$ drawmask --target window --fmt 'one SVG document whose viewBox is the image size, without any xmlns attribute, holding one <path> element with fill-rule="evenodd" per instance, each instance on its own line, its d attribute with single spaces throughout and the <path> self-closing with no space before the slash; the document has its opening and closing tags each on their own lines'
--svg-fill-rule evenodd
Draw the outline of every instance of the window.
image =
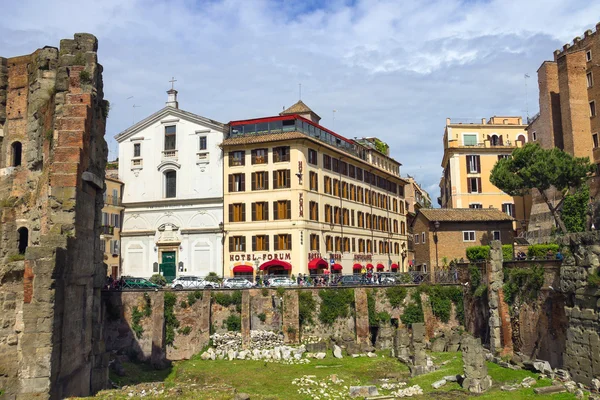
<svg viewBox="0 0 600 400">
<path fill-rule="evenodd" d="M 343 224 L 347 226 L 348 225 L 350 224 L 350 220 L 349 215 L 350 214 L 348 209 L 344 208 L 342 211 L 343 219 Z"/>
<path fill-rule="evenodd" d="M 349 189 L 350 191 L 350 200 L 355 201 L 356 201 L 356 186 L 352 184 L 351 184 Z"/>
<path fill-rule="evenodd" d="M 251 184 L 252 190 L 267 190 L 269 189 L 268 184 L 268 171 L 263 171 L 259 172 L 256 172 L 252 173 L 251 178 Z"/>
<path fill-rule="evenodd" d="M 346 237 L 347 238 L 343 238 L 343 252 L 350 252 L 350 239 Z"/>
<path fill-rule="evenodd" d="M 205 136 L 200 136 L 199 139 L 199 150 L 206 150 L 207 148 L 207 137 Z"/>
<path fill-rule="evenodd" d="M 332 192 L 332 185 L 331 178 L 327 176 L 325 176 L 324 179 L 324 190 L 326 194 L 331 194 Z"/>
<path fill-rule="evenodd" d="M 468 182 L 467 183 L 468 192 L 471 193 L 480 193 L 482 192 L 481 187 L 481 178 L 467 178 Z"/>
<path fill-rule="evenodd" d="M 292 248 L 291 234 L 277 234 L 279 235 L 275 235 L 275 246 L 274 250 L 291 250 Z"/>
<path fill-rule="evenodd" d="M 385 252 L 384 247 L 384 243 L 383 241 L 379 241 L 379 252 L 380 254 L 384 254 Z"/>
<path fill-rule="evenodd" d="M 593 85 L 593 81 L 592 72 L 588 72 L 586 75 L 587 85 L 588 88 L 591 88 Z"/>
<path fill-rule="evenodd" d="M 245 174 L 241 173 L 237 174 L 230 174 L 229 177 L 229 192 L 241 192 L 245 191 Z"/>
<path fill-rule="evenodd" d="M 172 125 L 174 126 L 165 126 L 165 132 L 164 149 L 165 151 L 170 150 L 175 150 L 176 148 L 176 126 Z"/>
<path fill-rule="evenodd" d="M 534 132 L 532 132 L 532 139 L 533 141 L 537 141 L 537 134 L 534 130 Z"/>
<path fill-rule="evenodd" d="M 313 165 L 317 165 L 318 164 L 317 151 L 316 151 L 312 149 L 308 149 L 308 163 Z"/>
<path fill-rule="evenodd" d="M 364 228 L 364 213 L 359 211 L 360 212 L 357 212 L 358 223 L 358 227 L 360 228 Z"/>
<path fill-rule="evenodd" d="M 372 253 L 372 242 L 371 240 L 367 240 L 367 253 Z"/>
<path fill-rule="evenodd" d="M 348 199 L 349 198 L 348 183 L 344 182 L 342 184 L 342 197 L 346 199 Z"/>
<path fill-rule="evenodd" d="M 341 222 L 341 209 L 338 207 L 334 207 L 334 223 L 336 224 L 340 224 Z"/>
<path fill-rule="evenodd" d="M 361 168 L 357 167 L 356 168 L 356 179 L 360 181 L 364 180 L 363 179 L 363 170 Z"/>
<path fill-rule="evenodd" d="M 463 145 L 466 146 L 476 146 L 477 144 L 477 134 L 464 134 L 463 137 Z"/>
<path fill-rule="evenodd" d="M 480 203 L 470 203 L 469 206 L 469 208 L 474 209 L 482 209 L 482 204 Z"/>
<path fill-rule="evenodd" d="M 393 223 L 393 231 L 394 233 L 398 233 L 399 231 L 399 227 L 398 220 L 394 220 Z"/>
<path fill-rule="evenodd" d="M 467 161 L 467 172 L 470 173 L 480 173 L 480 156 L 476 155 L 468 155 L 466 159 Z"/>
<path fill-rule="evenodd" d="M 328 155 L 324 154 L 323 157 L 323 168 L 328 169 L 326 170 L 331 170 L 331 157 Z"/>
<path fill-rule="evenodd" d="M 420 235 L 416 234 L 414 236 L 414 242 L 415 244 L 419 244 L 419 236 Z"/>
<path fill-rule="evenodd" d="M 510 158 L 510 155 L 498 155 L 498 160 L 506 159 Z"/>
<path fill-rule="evenodd" d="M 340 181 L 336 179 L 333 179 L 333 192 L 334 196 L 339 197 L 340 195 Z"/>
<path fill-rule="evenodd" d="M 400 233 L 403 235 L 407 234 L 406 233 L 406 226 L 405 222 L 402 222 L 401 220 L 401 229 Z"/>
<path fill-rule="evenodd" d="M 273 202 L 274 219 L 276 220 L 287 219 L 291 219 L 291 200 L 281 200 Z"/>
<path fill-rule="evenodd" d="M 244 222 L 245 220 L 245 204 L 243 203 L 237 203 L 235 204 L 230 204 L 229 207 L 229 221 L 232 222 Z"/>
<path fill-rule="evenodd" d="M 110 226 L 117 227 L 115 228 L 120 228 L 120 215 L 118 214 L 110 214 Z"/>
<path fill-rule="evenodd" d="M 255 251 L 269 251 L 269 236 L 267 235 L 258 235 L 252 237 L 252 250 Z"/>
<path fill-rule="evenodd" d="M 245 151 L 231 151 L 233 152 L 229 152 L 229 166 L 241 166 L 245 165 Z"/>
<path fill-rule="evenodd" d="M 341 237 L 336 237 L 335 240 L 335 251 L 337 252 L 341 252 L 342 246 L 342 244 Z"/>
<path fill-rule="evenodd" d="M 506 203 L 502 204 L 502 211 L 507 214 L 514 218 L 515 214 L 515 207 L 513 203 Z"/>
<path fill-rule="evenodd" d="M 246 249 L 245 236 L 233 236 L 229 238 L 229 251 L 232 252 L 242 252 L 246 251 Z"/>
<path fill-rule="evenodd" d="M 493 231 L 493 240 L 501 240 L 501 238 L 500 231 Z"/>
<path fill-rule="evenodd" d="M 475 232 L 473 231 L 463 231 L 463 241 L 466 242 L 474 242 L 475 240 Z"/>
<path fill-rule="evenodd" d="M 318 210 L 319 212 L 318 204 L 317 202 L 311 201 L 309 203 L 309 219 L 314 221 L 318 221 L 319 219 L 319 215 Z"/>
<path fill-rule="evenodd" d="M 595 101 L 591 101 L 589 104 L 590 112 L 590 117 L 592 117 L 596 116 L 596 112 Z"/>
<path fill-rule="evenodd" d="M 339 172 L 339 160 L 335 158 L 333 158 L 332 161 L 332 171 L 335 172 Z"/>
<path fill-rule="evenodd" d="M 592 54 L 591 50 L 588 50 L 586 53 L 586 61 L 589 62 L 592 60 Z"/>
<path fill-rule="evenodd" d="M 356 176 L 356 167 L 350 164 L 348 167 L 348 176 L 352 178 L 355 178 Z"/>
<path fill-rule="evenodd" d="M 332 207 L 329 205 L 325 205 L 325 222 L 328 223 L 332 223 Z"/>
<path fill-rule="evenodd" d="M 333 240 L 331 236 L 326 236 L 326 251 L 328 252 L 332 252 L 333 250 Z"/>
<path fill-rule="evenodd" d="M 168 198 L 175 198 L 176 196 L 176 171 L 168 171 L 166 172 L 165 173 L 165 197 Z"/>
<path fill-rule="evenodd" d="M 260 148 L 262 149 L 256 149 L 251 151 L 251 164 L 266 164 L 268 161 L 268 149 L 264 148 Z"/>
<path fill-rule="evenodd" d="M 16 141 L 18 142 L 14 142 L 11 144 L 12 156 L 12 161 L 11 165 L 14 167 L 20 166 L 22 161 L 22 146 L 21 142 Z"/>
<path fill-rule="evenodd" d="M 424 244 L 426 243 L 426 239 L 425 232 L 422 232 L 422 243 Z"/>
<path fill-rule="evenodd" d="M 273 148 L 273 162 L 286 162 L 290 161 L 290 147 L 288 146 L 284 146 L 280 147 L 277 147 Z"/>
<path fill-rule="evenodd" d="M 318 174 L 315 172 L 310 172 L 309 174 L 309 178 L 310 190 L 318 191 Z"/>
<path fill-rule="evenodd" d="M 599 144 L 598 139 L 598 134 L 596 133 L 592 135 L 593 141 L 593 147 L 596 148 L 597 148 Z"/>
<path fill-rule="evenodd" d="M 252 221 L 267 221 L 268 219 L 268 202 L 255 202 L 257 203 L 252 203 Z"/>
<path fill-rule="evenodd" d="M 311 234 L 310 237 L 310 250 L 313 251 L 320 251 L 320 244 L 319 235 L 313 234 Z"/>
<path fill-rule="evenodd" d="M 133 157 L 141 157 L 141 144 L 139 143 L 135 143 L 134 146 L 134 153 Z"/>
<path fill-rule="evenodd" d="M 118 255 L 119 253 L 119 240 L 110 240 L 109 244 L 110 246 L 110 254 L 114 255 Z"/>
<path fill-rule="evenodd" d="M 276 170 L 278 171 L 274 171 L 273 178 L 273 188 L 276 189 L 286 188 L 290 188 L 290 170 Z"/>
<path fill-rule="evenodd" d="M 363 188 L 358 187 L 357 190 L 357 202 L 362 203 L 364 200 L 364 193 Z"/>
</svg>

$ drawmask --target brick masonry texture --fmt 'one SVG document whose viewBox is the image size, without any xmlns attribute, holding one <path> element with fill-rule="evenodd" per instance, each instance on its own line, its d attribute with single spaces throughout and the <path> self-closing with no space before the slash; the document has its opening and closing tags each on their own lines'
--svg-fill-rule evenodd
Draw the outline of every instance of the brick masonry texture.
<svg viewBox="0 0 600 400">
<path fill-rule="evenodd" d="M 62 40 L 59 48 L 45 46 L 28 55 L 0 59 L 0 209 L 0 309 L 4 310 L 0 326 L 0 385 L 8 399 L 57 398 L 89 395 L 107 386 L 108 358 L 104 348 L 100 292 L 106 273 L 99 247 L 103 187 L 97 187 L 82 179 L 83 172 L 92 174 L 103 180 L 108 148 L 104 139 L 107 103 L 103 98 L 102 67 L 97 61 L 97 38 L 88 34 L 76 34 L 73 39 Z M 91 78 L 83 84 L 78 77 L 85 70 Z M 19 254 L 19 245 L 23 246 L 27 240 L 25 254 Z M 19 236 L 18 229 L 27 229 L 27 237 Z"/>
</svg>

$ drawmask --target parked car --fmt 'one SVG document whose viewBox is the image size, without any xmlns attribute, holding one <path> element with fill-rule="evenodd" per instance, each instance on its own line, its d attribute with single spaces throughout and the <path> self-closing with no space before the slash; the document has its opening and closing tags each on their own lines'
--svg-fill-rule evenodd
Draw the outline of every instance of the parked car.
<svg viewBox="0 0 600 400">
<path fill-rule="evenodd" d="M 144 278 L 130 277 L 123 277 L 122 279 L 123 283 L 121 284 L 121 288 L 128 289 L 157 289 L 155 290 L 162 289 L 160 285 L 155 284 Z"/>
<path fill-rule="evenodd" d="M 223 288 L 234 288 L 239 289 L 246 288 L 250 288 L 254 286 L 248 279 L 244 278 L 237 277 L 235 278 L 226 278 L 223 282 Z"/>
<path fill-rule="evenodd" d="M 397 282 L 395 273 L 386 272 L 382 272 L 381 274 L 380 272 L 381 278 L 380 278 L 382 286 L 383 285 L 389 285 L 396 284 Z"/>
<path fill-rule="evenodd" d="M 366 277 L 364 283 L 363 280 L 362 275 L 344 275 L 340 277 L 330 285 L 335 286 L 357 286 L 366 284 Z"/>
<path fill-rule="evenodd" d="M 172 281 L 171 287 L 176 290 L 187 289 L 213 289 L 219 285 L 214 282 L 208 281 L 201 277 L 193 276 L 181 276 Z"/>
<path fill-rule="evenodd" d="M 271 278 L 269 282 L 269 286 L 272 287 L 288 287 L 297 286 L 297 282 L 289 278 L 285 277 L 279 277 L 275 278 Z"/>
</svg>

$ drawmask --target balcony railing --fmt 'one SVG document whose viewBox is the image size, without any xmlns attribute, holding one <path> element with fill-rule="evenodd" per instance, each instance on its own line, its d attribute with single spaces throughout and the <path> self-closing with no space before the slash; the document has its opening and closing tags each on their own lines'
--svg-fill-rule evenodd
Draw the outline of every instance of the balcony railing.
<svg viewBox="0 0 600 400">
<path fill-rule="evenodd" d="M 104 235 L 114 235 L 114 226 L 103 225 L 105 226 L 101 226 L 101 234 Z"/>
<path fill-rule="evenodd" d="M 122 204 L 120 197 L 115 197 L 111 195 L 106 195 L 104 199 L 104 204 L 107 205 L 121 206 Z"/>
<path fill-rule="evenodd" d="M 178 150 L 163 150 L 162 155 L 163 159 L 177 159 L 178 157 Z"/>
</svg>

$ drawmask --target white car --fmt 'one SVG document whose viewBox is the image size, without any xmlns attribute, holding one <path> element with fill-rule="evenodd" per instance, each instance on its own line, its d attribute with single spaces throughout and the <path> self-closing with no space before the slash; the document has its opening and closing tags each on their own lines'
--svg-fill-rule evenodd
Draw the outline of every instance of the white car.
<svg viewBox="0 0 600 400">
<path fill-rule="evenodd" d="M 244 278 L 226 278 L 223 282 L 223 288 L 237 288 L 235 289 L 252 288 L 254 285 L 250 281 Z"/>
<path fill-rule="evenodd" d="M 191 276 L 180 276 L 172 281 L 171 287 L 176 290 L 189 289 L 212 289 L 218 287 L 218 284 L 214 282 L 208 281 L 201 277 Z"/>
<path fill-rule="evenodd" d="M 274 278 L 270 279 L 269 284 L 270 287 L 290 287 L 297 286 L 297 285 L 296 281 L 286 277 L 283 277 L 279 278 Z"/>
</svg>

